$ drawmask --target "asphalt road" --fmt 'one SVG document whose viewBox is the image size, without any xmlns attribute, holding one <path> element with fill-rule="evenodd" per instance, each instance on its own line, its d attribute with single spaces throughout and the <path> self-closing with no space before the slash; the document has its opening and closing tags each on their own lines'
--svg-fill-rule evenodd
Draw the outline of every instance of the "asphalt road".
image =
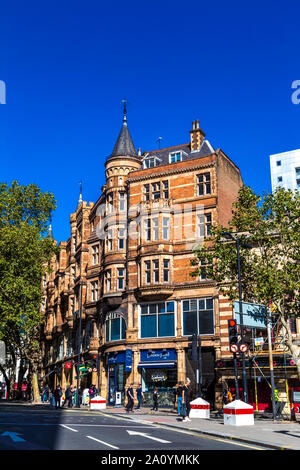
<svg viewBox="0 0 300 470">
<path fill-rule="evenodd" d="M 152 425 L 140 420 L 134 420 L 104 416 L 97 412 L 82 412 L 78 410 L 39 410 L 28 407 L 0 407 L 0 450 L 23 450 L 46 451 L 53 450 L 76 451 L 80 450 L 89 451 L 109 451 L 114 452 L 135 450 L 186 451 L 190 450 L 197 451 L 208 450 L 212 451 L 227 450 L 259 450 L 258 446 L 234 443 L 225 439 L 203 436 L 186 431 L 167 429 L 158 425 Z"/>
</svg>

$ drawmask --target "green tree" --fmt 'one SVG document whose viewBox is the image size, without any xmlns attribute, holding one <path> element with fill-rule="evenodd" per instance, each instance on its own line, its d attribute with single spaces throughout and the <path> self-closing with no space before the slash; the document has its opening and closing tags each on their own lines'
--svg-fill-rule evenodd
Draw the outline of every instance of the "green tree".
<svg viewBox="0 0 300 470">
<path fill-rule="evenodd" d="M 37 372 L 41 359 L 41 348 L 40 335 L 43 318 L 40 310 L 42 289 L 41 282 L 43 273 L 49 261 L 57 249 L 52 238 L 47 236 L 47 230 L 50 216 L 56 205 L 53 194 L 46 192 L 42 192 L 34 183 L 24 187 L 15 181 L 10 185 L 0 183 L 0 339 L 6 342 L 10 350 L 16 351 L 16 356 L 26 359 L 31 373 L 34 402 L 39 400 Z"/>
<path fill-rule="evenodd" d="M 195 246 L 195 258 L 190 261 L 195 268 L 192 276 L 198 276 L 201 270 L 206 272 L 207 277 L 215 280 L 221 291 L 233 301 L 239 298 L 238 285 L 238 275 L 236 241 L 227 241 L 224 237 L 224 232 L 229 232 L 235 237 L 239 238 L 242 292 L 244 301 L 259 303 L 269 307 L 271 301 L 274 311 L 286 332 L 286 344 L 296 363 L 299 379 L 300 377 L 300 349 L 293 341 L 289 320 L 293 317 L 300 317 L 300 311 L 300 206 L 299 193 L 279 188 L 272 193 L 266 193 L 261 197 L 248 187 L 244 185 L 240 190 L 236 203 L 233 204 L 232 217 L 228 227 L 217 225 L 212 227 L 211 236 L 201 245 Z"/>
</svg>

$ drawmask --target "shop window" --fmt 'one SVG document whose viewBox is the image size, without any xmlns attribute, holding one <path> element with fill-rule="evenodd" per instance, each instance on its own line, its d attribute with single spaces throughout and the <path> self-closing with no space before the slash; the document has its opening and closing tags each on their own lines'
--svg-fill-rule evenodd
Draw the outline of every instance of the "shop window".
<svg viewBox="0 0 300 470">
<path fill-rule="evenodd" d="M 124 319 L 119 315 L 115 313 L 110 313 L 105 322 L 105 336 L 106 342 L 115 341 L 125 339 L 126 335 L 126 324 Z"/>
<path fill-rule="evenodd" d="M 200 299 L 188 299 L 182 301 L 183 323 L 183 336 L 193 335 L 194 333 L 204 335 L 209 335 L 214 334 L 214 317 L 213 298 L 204 298 Z"/>
<path fill-rule="evenodd" d="M 140 338 L 155 337 L 164 337 L 175 336 L 175 304 L 172 300 L 168 302 L 165 302 L 146 304 L 141 305 L 140 316 Z"/>
</svg>

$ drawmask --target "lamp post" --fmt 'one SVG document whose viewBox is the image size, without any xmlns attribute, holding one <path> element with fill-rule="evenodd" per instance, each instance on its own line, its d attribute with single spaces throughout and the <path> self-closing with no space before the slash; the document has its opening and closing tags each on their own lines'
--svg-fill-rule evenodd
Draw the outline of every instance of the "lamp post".
<svg viewBox="0 0 300 470">
<path fill-rule="evenodd" d="M 79 329 L 77 347 L 77 392 L 76 407 L 80 409 L 79 383 L 79 376 L 80 372 L 79 368 L 81 352 L 81 334 L 82 314 L 82 296 L 83 286 L 83 282 L 81 279 L 80 286 L 80 299 L 79 320 Z"/>
<path fill-rule="evenodd" d="M 239 312 L 240 318 L 241 338 L 241 342 L 244 342 L 243 314 L 242 307 L 242 292 L 241 277 L 240 254 L 240 245 L 238 237 L 234 237 L 230 232 L 226 232 L 222 235 L 228 240 L 232 240 L 236 242 L 237 257 L 238 277 L 239 299 Z M 242 361 L 242 370 L 243 386 L 243 390 L 244 400 L 247 404 L 248 400 L 247 385 L 247 381 L 245 361 L 245 353 L 241 351 Z"/>
</svg>

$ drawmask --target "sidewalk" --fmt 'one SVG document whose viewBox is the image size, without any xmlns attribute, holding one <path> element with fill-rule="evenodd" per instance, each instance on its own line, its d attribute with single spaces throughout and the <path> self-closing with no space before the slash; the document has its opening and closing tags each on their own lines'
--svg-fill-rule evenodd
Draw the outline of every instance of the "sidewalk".
<svg viewBox="0 0 300 470">
<path fill-rule="evenodd" d="M 300 450 L 300 424 L 299 415 L 296 422 L 279 420 L 274 422 L 272 418 L 268 418 L 260 416 L 256 417 L 254 425 L 250 426 L 238 426 L 224 425 L 223 418 L 215 417 L 215 413 L 211 411 L 211 416 L 210 420 L 195 418 L 188 422 L 182 422 L 182 418 L 178 417 L 174 410 L 161 410 L 154 412 L 146 408 L 142 408 L 140 412 L 135 410 L 133 413 L 128 413 L 122 408 L 107 407 L 105 410 L 101 410 L 101 413 L 112 416 L 112 415 L 134 420 L 142 421 L 172 428 L 183 429 L 198 433 L 232 440 L 252 444 L 256 444 L 270 449 L 281 450 Z"/>
</svg>

